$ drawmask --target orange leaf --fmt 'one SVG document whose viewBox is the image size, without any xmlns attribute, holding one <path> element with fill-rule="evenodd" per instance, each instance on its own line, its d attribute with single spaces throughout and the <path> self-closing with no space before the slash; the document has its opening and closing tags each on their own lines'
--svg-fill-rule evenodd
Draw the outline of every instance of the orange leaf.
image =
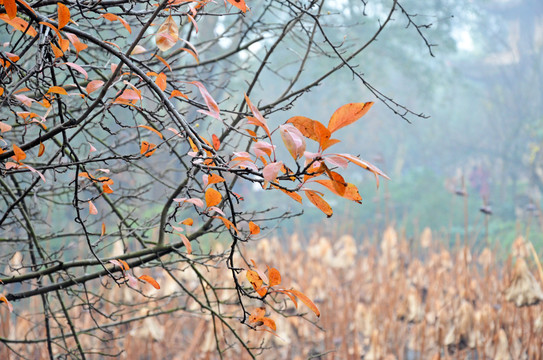
<svg viewBox="0 0 543 360">
<path fill-rule="evenodd" d="M 93 203 L 93 202 L 89 200 L 88 202 L 89 210 L 89 214 L 93 215 L 97 215 L 98 213 L 98 211 L 96 207 Z"/>
<path fill-rule="evenodd" d="M 344 194 L 339 194 L 333 184 L 332 180 L 323 179 L 321 180 L 313 180 L 316 182 L 326 187 L 331 191 L 338 195 L 350 200 L 354 201 L 358 203 L 362 203 L 362 198 L 359 193 L 358 188 L 354 185 L 350 183 L 347 183 L 346 186 Z"/>
<path fill-rule="evenodd" d="M 68 95 L 68 94 L 64 88 L 57 86 L 51 86 L 47 92 L 48 93 L 54 93 L 64 95 Z"/>
<path fill-rule="evenodd" d="M 192 226 L 194 222 L 192 218 L 188 218 L 184 220 L 181 223 L 188 226 Z"/>
<path fill-rule="evenodd" d="M 106 232 L 106 226 L 104 222 L 103 222 L 101 226 L 101 235 L 99 236 L 104 236 Z"/>
<path fill-rule="evenodd" d="M 56 46 L 50 42 L 51 48 L 55 56 L 55 58 L 59 58 L 63 56 L 64 54 L 64 52 Z"/>
<path fill-rule="evenodd" d="M 222 216 L 215 216 L 215 218 L 217 218 L 221 219 L 224 224 L 227 228 L 228 229 L 234 229 L 235 232 L 239 234 L 239 232 L 238 230 L 231 221 Z"/>
<path fill-rule="evenodd" d="M 332 133 L 343 127 L 348 125 L 356 121 L 367 113 L 372 106 L 374 102 L 368 102 L 364 103 L 350 103 L 343 106 L 336 110 L 332 116 L 328 125 L 328 130 Z"/>
<path fill-rule="evenodd" d="M 252 270 L 247 270 L 247 272 L 246 276 L 249 281 L 257 293 L 262 297 L 267 293 L 267 289 L 263 287 L 262 288 L 263 281 L 256 271 Z"/>
<path fill-rule="evenodd" d="M 58 7 L 57 9 L 58 17 L 58 26 L 59 30 L 69 23 L 70 19 L 70 12 L 68 8 L 63 4 L 59 2 L 57 3 Z"/>
<path fill-rule="evenodd" d="M 86 88 L 87 93 L 90 94 L 98 89 L 104 85 L 104 82 L 100 80 L 93 80 L 89 82 Z"/>
<path fill-rule="evenodd" d="M 325 165 L 325 170 L 331 181 L 336 193 L 340 196 L 343 196 L 345 193 L 347 185 L 343 177 L 338 173 L 330 170 Z"/>
<path fill-rule="evenodd" d="M 14 0 L 4 0 L 4 7 L 9 18 L 10 19 L 14 19 L 16 16 L 17 12 L 17 8 L 16 1 Z"/>
<path fill-rule="evenodd" d="M 173 90 L 171 93 L 170 98 L 175 97 L 182 97 L 186 99 L 188 99 L 188 96 L 182 93 L 181 91 L 177 90 Z"/>
<path fill-rule="evenodd" d="M 121 259 L 118 259 L 118 260 L 122 265 L 123 270 L 127 271 L 127 270 L 131 269 L 130 268 L 127 262 Z"/>
<path fill-rule="evenodd" d="M 261 321 L 265 316 L 265 308 L 263 307 L 258 307 L 260 308 L 256 308 L 250 315 L 249 318 L 249 322 L 251 323 L 255 323 Z"/>
<path fill-rule="evenodd" d="M 41 157 L 43 154 L 45 150 L 45 147 L 42 142 L 40 142 L 38 154 L 38 157 Z"/>
<path fill-rule="evenodd" d="M 149 126 L 143 125 L 138 125 L 138 127 L 144 128 L 149 130 L 153 132 L 158 135 L 161 139 L 163 139 L 163 135 L 160 132 L 153 128 Z"/>
<path fill-rule="evenodd" d="M 276 290 L 276 291 L 287 295 L 291 299 L 297 309 L 297 301 L 295 296 L 291 294 L 288 290 Z"/>
<path fill-rule="evenodd" d="M 245 0 L 225 0 L 227 1 L 232 5 L 239 9 L 240 10 L 244 13 L 247 11 L 247 6 L 245 2 Z"/>
<path fill-rule="evenodd" d="M 26 157 L 26 153 L 16 145 L 14 144 L 12 144 L 13 149 L 14 153 L 14 156 L 12 156 L 12 160 L 13 158 L 16 162 L 20 162 L 20 161 L 25 159 Z"/>
<path fill-rule="evenodd" d="M 145 157 L 150 157 L 156 150 L 156 145 L 152 143 L 150 143 L 146 141 L 142 141 L 141 145 L 140 154 L 144 154 Z"/>
<path fill-rule="evenodd" d="M 329 204 L 323 199 L 321 197 L 316 191 L 309 190 L 305 190 L 307 198 L 318 208 L 328 216 L 326 217 L 330 217 L 333 215 L 333 211 Z"/>
<path fill-rule="evenodd" d="M 107 13 L 100 16 L 110 21 L 120 21 L 129 33 L 131 33 L 131 29 L 130 26 L 125 20 L 118 16 L 114 14 L 111 13 Z"/>
<path fill-rule="evenodd" d="M 13 306 L 11 304 L 4 295 L 0 295 L 0 301 L 6 303 L 6 304 L 8 307 L 9 312 L 12 312 L 13 310 Z"/>
<path fill-rule="evenodd" d="M 274 331 L 276 331 L 276 326 L 275 322 L 271 318 L 265 317 L 264 316 L 261 320 L 263 324 L 264 325 L 268 327 Z"/>
<path fill-rule="evenodd" d="M 166 87 L 167 87 L 166 76 L 165 74 L 161 72 L 156 78 L 155 81 L 156 85 L 163 91 L 165 91 Z"/>
<path fill-rule="evenodd" d="M 307 306 L 315 313 L 317 317 L 320 317 L 320 312 L 314 303 L 304 294 L 299 291 L 291 289 L 292 290 L 287 290 L 290 292 L 294 295 Z"/>
<path fill-rule="evenodd" d="M 160 61 L 171 71 L 172 71 L 172 69 L 168 62 L 164 61 L 166 60 L 164 59 L 158 55 L 154 54 L 156 55 L 152 55 L 154 56 Z"/>
<path fill-rule="evenodd" d="M 260 229 L 259 226 L 254 223 L 255 222 L 250 221 L 249 224 L 250 233 L 251 235 L 255 235 L 260 233 Z"/>
<path fill-rule="evenodd" d="M 8 14 L 0 14 L 0 20 L 1 20 L 12 26 L 15 30 L 23 32 L 27 35 L 34 37 L 38 34 L 34 27 L 30 26 L 29 25 L 26 21 L 18 17 L 10 18 Z"/>
<path fill-rule="evenodd" d="M 302 116 L 296 116 L 291 118 L 286 122 L 292 124 L 306 137 L 315 141 L 318 141 L 318 138 L 315 132 L 315 128 L 314 126 L 315 120 Z"/>
<path fill-rule="evenodd" d="M 138 278 L 147 282 L 157 289 L 160 289 L 160 286 L 156 280 L 152 277 L 148 275 L 143 275 Z"/>
<path fill-rule="evenodd" d="M 216 190 L 212 188 L 208 188 L 205 193 L 205 198 L 207 207 L 215 206 L 219 204 L 222 200 L 222 195 Z"/>
<path fill-rule="evenodd" d="M 219 138 L 214 134 L 212 134 L 212 139 L 213 147 L 217 152 L 219 149 L 221 144 Z"/>
<path fill-rule="evenodd" d="M 279 271 L 275 268 L 268 268 L 269 286 L 271 287 L 277 285 L 279 285 L 281 282 L 281 276 Z"/>
<path fill-rule="evenodd" d="M 207 185 L 209 185 L 224 182 L 225 180 L 224 178 L 216 174 L 209 174 L 207 177 Z"/>
<path fill-rule="evenodd" d="M 318 140 L 317 140 L 321 148 L 324 150 L 325 148 L 326 143 L 327 143 L 331 136 L 331 132 L 321 123 L 315 120 L 314 125 L 314 129 Z"/>
</svg>

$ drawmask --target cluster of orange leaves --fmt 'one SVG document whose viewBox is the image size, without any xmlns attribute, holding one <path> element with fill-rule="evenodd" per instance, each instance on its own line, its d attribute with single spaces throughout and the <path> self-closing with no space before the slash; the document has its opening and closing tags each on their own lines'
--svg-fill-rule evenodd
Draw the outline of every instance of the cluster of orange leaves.
<svg viewBox="0 0 543 360">
<path fill-rule="evenodd" d="M 320 312 L 316 305 L 304 294 L 298 290 L 292 289 L 277 288 L 275 287 L 281 284 L 281 273 L 275 268 L 271 268 L 267 265 L 267 275 L 258 268 L 254 260 L 251 260 L 255 270 L 250 269 L 246 271 L 246 278 L 261 298 L 263 298 L 272 293 L 281 293 L 287 295 L 293 302 L 297 309 L 297 299 L 301 301 L 313 311 L 317 317 L 320 317 Z M 258 307 L 249 315 L 249 323 L 256 327 L 264 325 L 276 332 L 276 324 L 272 319 L 265 316 L 266 311 L 264 307 Z"/>
</svg>

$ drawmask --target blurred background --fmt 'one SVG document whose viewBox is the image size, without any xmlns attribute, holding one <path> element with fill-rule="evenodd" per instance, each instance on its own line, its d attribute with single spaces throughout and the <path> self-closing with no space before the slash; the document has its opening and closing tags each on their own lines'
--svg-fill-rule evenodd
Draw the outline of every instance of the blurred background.
<svg viewBox="0 0 543 360">
<path fill-rule="evenodd" d="M 451 243 L 468 235 L 471 244 L 484 246 L 488 238 L 508 247 L 518 234 L 528 232 L 534 243 L 541 245 L 540 203 L 543 184 L 543 2 L 536 0 L 496 0 L 462 1 L 410 1 L 405 8 L 418 21 L 419 28 L 413 27 L 398 10 L 392 23 L 354 62 L 366 81 L 383 93 L 423 117 L 410 116 L 411 124 L 395 114 L 369 92 L 365 86 L 348 71 L 340 71 L 309 93 L 288 112 L 269 115 L 270 124 L 277 125 L 296 115 L 308 116 L 326 124 L 334 110 L 348 102 L 376 101 L 368 114 L 353 125 L 337 133 L 344 140 L 333 151 L 354 153 L 382 168 L 392 179 L 382 182 L 378 191 L 372 174 L 350 167 L 345 178 L 359 187 L 363 200 L 362 205 L 326 196 L 335 211 L 333 218 L 323 221 L 324 216 L 317 208 L 306 209 L 303 217 L 282 224 L 282 230 L 319 228 L 320 232 L 359 233 L 382 230 L 388 222 L 400 226 L 410 237 L 426 226 L 449 235 Z M 373 34 L 389 10 L 386 4 L 345 0 L 326 12 L 326 23 L 336 28 L 334 42 L 348 49 L 359 45 Z M 277 88 L 283 89 L 275 74 L 269 73 L 269 82 L 263 81 L 253 98 L 264 98 Z M 309 65 L 306 74 L 322 73 L 335 62 L 323 56 Z M 291 206 L 293 211 L 301 210 L 294 201 L 267 195 L 266 200 L 270 205 Z M 284 59 L 295 59 L 295 43 L 292 48 L 282 49 Z M 261 204 L 261 196 L 247 196 L 247 203 Z M 284 72 L 289 72 L 289 62 L 285 60 Z"/>
</svg>

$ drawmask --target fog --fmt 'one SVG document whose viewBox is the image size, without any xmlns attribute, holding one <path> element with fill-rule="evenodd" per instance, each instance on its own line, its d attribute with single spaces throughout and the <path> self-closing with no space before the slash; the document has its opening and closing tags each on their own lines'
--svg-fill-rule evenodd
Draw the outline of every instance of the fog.
<svg viewBox="0 0 543 360">
<path fill-rule="evenodd" d="M 295 104 L 289 112 L 269 116 L 275 123 L 283 123 L 289 116 L 304 115 L 326 123 L 335 109 L 347 102 L 375 101 L 374 108 L 349 130 L 342 130 L 342 151 L 357 154 L 381 168 L 392 178 L 377 190 L 372 174 L 350 169 L 345 179 L 358 185 L 365 203 L 361 205 L 330 199 L 336 214 L 324 223 L 318 210 L 306 212 L 294 225 L 302 229 L 314 227 L 333 233 L 350 232 L 371 232 L 392 223 L 404 227 L 409 235 L 427 226 L 461 238 L 467 234 L 471 241 L 482 243 L 489 238 L 504 244 L 512 242 L 517 233 L 529 231 L 536 242 L 540 242 L 540 200 L 543 187 L 543 154 L 541 149 L 543 136 L 543 3 L 535 0 L 517 1 L 423 1 L 409 4 L 409 13 L 416 16 L 419 27 L 409 24 L 399 10 L 395 13 L 392 24 L 355 61 L 365 80 L 391 101 L 383 102 L 348 71 L 341 71 Z M 387 9 L 384 5 L 369 3 L 365 8 L 358 3 L 345 1 L 345 8 L 336 17 L 348 17 L 343 27 L 334 22 L 334 10 L 330 10 L 328 23 L 338 27 L 338 41 L 345 41 L 344 47 L 363 41 L 382 20 Z M 274 90 L 260 87 L 263 94 Z M 318 68 L 309 68 L 307 72 L 318 72 Z M 393 111 L 406 114 L 404 119 Z M 319 62 L 326 67 L 326 58 Z"/>
</svg>

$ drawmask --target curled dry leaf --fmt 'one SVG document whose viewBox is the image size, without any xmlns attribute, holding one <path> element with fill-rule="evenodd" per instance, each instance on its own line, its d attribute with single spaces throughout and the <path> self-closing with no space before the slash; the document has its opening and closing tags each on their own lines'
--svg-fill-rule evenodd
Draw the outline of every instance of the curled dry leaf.
<svg viewBox="0 0 543 360">
<path fill-rule="evenodd" d="M 506 300 L 514 303 L 517 307 L 528 306 L 537 304 L 543 300 L 543 292 L 538 282 L 528 268 L 526 261 L 522 258 L 518 258 L 513 271 L 511 282 L 507 289 L 504 292 Z"/>
<path fill-rule="evenodd" d="M 155 41 L 158 48 L 162 51 L 166 51 L 170 49 L 175 45 L 179 38 L 179 30 L 178 26 L 172 16 L 169 16 L 159 28 L 157 33 L 155 37 Z"/>
</svg>

